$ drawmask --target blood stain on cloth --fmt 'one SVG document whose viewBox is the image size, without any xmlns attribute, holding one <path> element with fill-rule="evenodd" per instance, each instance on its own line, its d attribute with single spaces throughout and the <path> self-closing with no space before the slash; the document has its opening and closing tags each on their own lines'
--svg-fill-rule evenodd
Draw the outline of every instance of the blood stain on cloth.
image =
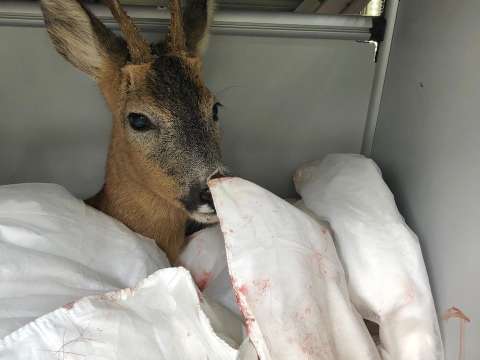
<svg viewBox="0 0 480 360">
<path fill-rule="evenodd" d="M 329 274 L 328 273 L 327 267 L 325 263 L 326 259 L 324 254 L 321 252 L 317 250 L 315 250 L 310 256 L 313 267 L 317 269 L 317 274 L 321 276 L 325 276 Z"/>
<path fill-rule="evenodd" d="M 238 290 L 239 292 L 246 296 L 247 296 L 249 291 L 247 286 L 244 284 L 242 285 L 238 288 Z"/>
<path fill-rule="evenodd" d="M 67 310 L 71 310 L 74 306 L 75 302 L 71 302 L 69 303 L 68 303 L 62 306 L 62 308 L 63 308 Z"/>
<path fill-rule="evenodd" d="M 232 277 L 231 280 L 234 292 L 235 301 L 239 307 L 241 313 L 244 319 L 244 323 L 246 328 L 247 334 L 250 336 L 252 332 L 252 328 L 255 321 L 253 314 L 249 311 L 246 297 L 249 293 L 249 290 L 246 284 L 239 285 L 237 280 Z"/>
<path fill-rule="evenodd" d="M 322 346 L 320 340 L 316 334 L 306 333 L 302 338 L 299 344 L 298 344 L 301 350 L 307 357 L 309 359 L 313 358 L 318 359 L 331 359 L 335 358 L 332 353 L 329 346 Z"/>
<path fill-rule="evenodd" d="M 213 273 L 205 271 L 200 274 L 201 275 L 196 276 L 195 281 L 200 291 L 204 291 L 208 285 L 209 282 Z"/>
<path fill-rule="evenodd" d="M 253 285 L 258 295 L 263 296 L 265 296 L 267 292 L 271 287 L 271 283 L 270 279 L 258 279 L 260 280 L 255 280 L 253 281 Z"/>
</svg>

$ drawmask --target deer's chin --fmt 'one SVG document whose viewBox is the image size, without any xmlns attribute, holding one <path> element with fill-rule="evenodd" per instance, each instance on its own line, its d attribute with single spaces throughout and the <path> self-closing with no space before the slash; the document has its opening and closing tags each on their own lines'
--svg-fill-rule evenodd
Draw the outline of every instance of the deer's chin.
<svg viewBox="0 0 480 360">
<path fill-rule="evenodd" d="M 216 212 L 214 208 L 207 204 L 201 204 L 196 210 L 192 211 L 189 213 L 191 218 L 192 219 L 202 224 L 213 224 L 219 222 Z"/>
</svg>

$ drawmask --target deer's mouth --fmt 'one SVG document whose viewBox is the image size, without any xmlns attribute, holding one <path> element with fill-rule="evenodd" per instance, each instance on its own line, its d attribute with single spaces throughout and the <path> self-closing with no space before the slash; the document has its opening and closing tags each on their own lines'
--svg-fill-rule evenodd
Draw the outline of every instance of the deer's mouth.
<svg viewBox="0 0 480 360">
<path fill-rule="evenodd" d="M 196 221 L 203 224 L 213 224 L 218 222 L 218 218 L 215 209 L 211 209 L 210 206 L 206 205 L 201 205 L 198 209 L 192 212 L 189 212 L 191 218 Z"/>
</svg>

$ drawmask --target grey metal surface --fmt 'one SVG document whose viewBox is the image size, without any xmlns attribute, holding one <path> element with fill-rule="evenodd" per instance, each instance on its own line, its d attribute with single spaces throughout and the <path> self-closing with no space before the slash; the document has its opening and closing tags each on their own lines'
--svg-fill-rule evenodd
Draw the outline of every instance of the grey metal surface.
<svg viewBox="0 0 480 360">
<path fill-rule="evenodd" d="M 291 176 L 294 170 L 301 162 L 319 158 L 330 152 L 360 152 L 374 65 L 372 61 L 373 48 L 365 44 L 336 40 L 294 39 L 217 35 L 212 37 L 211 46 L 205 61 L 207 83 L 225 105 L 221 114 L 226 162 L 239 175 L 257 182 L 282 195 L 292 194 Z M 80 196 L 86 196 L 95 192 L 101 186 L 110 125 L 110 116 L 98 91 L 95 83 L 69 65 L 54 52 L 43 28 L 3 27 L 0 31 L 0 42 L 7 45 L 0 47 L 0 78 L 2 82 L 0 89 L 0 184 L 34 181 L 59 182 Z M 151 38 L 158 37 L 157 33 L 150 33 Z"/>
<path fill-rule="evenodd" d="M 372 25 L 372 19 L 364 16 L 348 16 L 301 14 L 285 12 L 221 11 L 220 11 L 216 14 L 212 28 L 213 33 L 235 35 L 287 37 L 342 39 L 349 40 L 368 40 L 370 36 L 370 29 Z M 0 3 L 0 26 L 10 26 L 43 27 L 44 21 L 38 4 L 29 2 L 5 1 Z M 130 16 L 134 17 L 138 26 L 144 30 L 153 31 L 165 31 L 169 23 L 169 13 L 164 9 L 157 9 L 153 7 L 127 7 Z M 92 4 L 91 9 L 98 16 L 111 28 L 117 28 L 118 26 L 106 7 Z"/>
<path fill-rule="evenodd" d="M 480 2 L 476 0 L 454 2 L 447 0 L 425 0 L 415 2 L 403 1 L 400 5 L 374 145 L 374 158 L 378 161 L 395 193 L 408 222 L 420 236 L 439 312 L 443 312 L 451 306 L 458 306 L 473 320 L 466 328 L 466 360 L 480 359 L 480 288 L 479 284 L 480 262 L 478 258 L 480 251 L 480 188 L 479 184 L 480 172 L 480 23 L 477 18 L 480 13 Z M 458 345 L 458 323 L 454 320 L 442 323 L 448 359 L 457 359 Z"/>
</svg>

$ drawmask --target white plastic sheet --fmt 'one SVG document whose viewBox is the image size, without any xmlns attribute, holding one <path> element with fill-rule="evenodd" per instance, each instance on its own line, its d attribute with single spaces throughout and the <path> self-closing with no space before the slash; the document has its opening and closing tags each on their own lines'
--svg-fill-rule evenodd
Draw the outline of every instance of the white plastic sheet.
<svg viewBox="0 0 480 360">
<path fill-rule="evenodd" d="M 384 360 L 440 360 L 444 358 L 437 317 L 432 297 L 428 278 L 417 237 L 408 227 L 398 211 L 392 194 L 382 179 L 380 171 L 373 161 L 358 155 L 337 154 L 327 156 L 323 161 L 307 164 L 299 169 L 294 178 L 297 191 L 302 197 L 305 205 L 317 215 L 329 221 L 335 232 L 336 244 L 347 274 L 350 294 L 353 302 L 364 318 L 380 324 L 380 349 Z"/>
</svg>

